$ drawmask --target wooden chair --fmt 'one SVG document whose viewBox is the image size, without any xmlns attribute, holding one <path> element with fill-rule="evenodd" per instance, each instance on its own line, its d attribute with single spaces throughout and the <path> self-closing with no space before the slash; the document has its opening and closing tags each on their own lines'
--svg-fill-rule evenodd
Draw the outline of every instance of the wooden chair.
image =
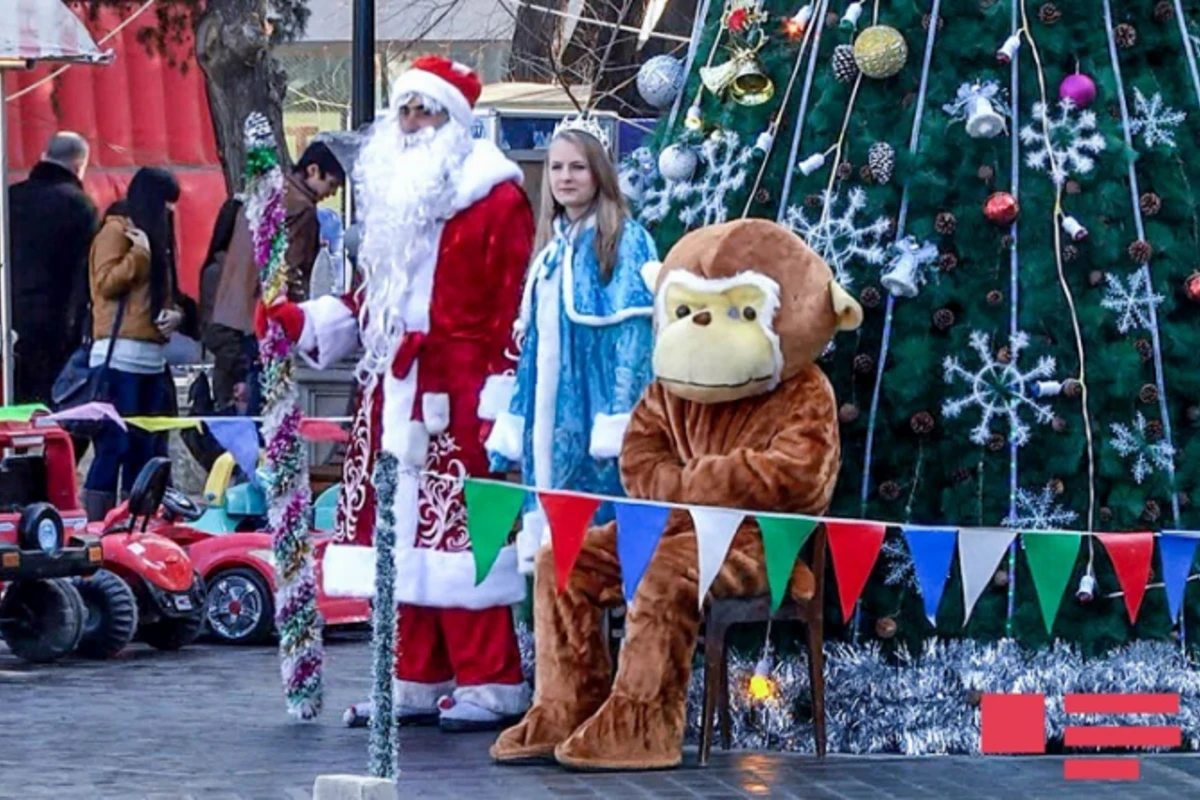
<svg viewBox="0 0 1200 800">
<path fill-rule="evenodd" d="M 726 636 L 731 626 L 749 623 L 764 623 L 770 618 L 778 622 L 800 622 L 807 628 L 806 640 L 809 659 L 814 729 L 817 757 L 824 758 L 826 754 L 826 733 L 824 700 L 823 649 L 823 610 L 827 540 L 824 525 L 813 532 L 811 568 L 815 579 L 815 594 L 810 600 L 798 603 L 787 598 L 773 617 L 770 613 L 770 596 L 746 598 L 713 598 L 704 620 L 704 690 L 702 726 L 699 753 L 699 764 L 704 767 L 708 763 L 712 744 L 714 711 L 719 713 L 722 750 L 729 750 L 731 745 L 730 707 Z"/>
</svg>

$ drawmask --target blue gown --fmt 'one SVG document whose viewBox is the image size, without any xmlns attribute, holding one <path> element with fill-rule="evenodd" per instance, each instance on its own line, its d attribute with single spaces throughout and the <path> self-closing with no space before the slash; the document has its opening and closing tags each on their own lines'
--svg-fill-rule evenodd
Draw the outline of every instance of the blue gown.
<svg viewBox="0 0 1200 800">
<path fill-rule="evenodd" d="M 611 280 L 603 284 L 594 245 L 596 232 L 594 215 L 571 225 L 561 216 L 555 223 L 555 236 L 532 261 L 517 329 L 524 335 L 508 414 L 501 414 L 496 425 L 519 426 L 522 483 L 544 489 L 562 489 L 623 497 L 617 457 L 629 414 L 652 378 L 653 296 L 642 277 L 642 265 L 657 260 L 656 246 L 647 231 L 633 219 L 626 219 Z M 513 464 L 511 448 L 507 456 L 492 449 L 489 454 L 493 471 L 507 471 Z M 596 514 L 597 524 L 613 519 L 611 504 L 604 504 Z M 531 499 L 526 511 L 536 512 L 536 501 Z"/>
</svg>

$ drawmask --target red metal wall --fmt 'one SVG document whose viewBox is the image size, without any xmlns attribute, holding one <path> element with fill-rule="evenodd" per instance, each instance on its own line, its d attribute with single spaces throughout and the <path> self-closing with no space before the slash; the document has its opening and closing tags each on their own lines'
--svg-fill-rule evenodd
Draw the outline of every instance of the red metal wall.
<svg viewBox="0 0 1200 800">
<path fill-rule="evenodd" d="M 149 52 L 137 39 L 139 29 L 155 24 L 153 7 L 101 47 L 113 49 L 117 58 L 109 66 L 72 66 L 57 78 L 38 84 L 59 67 L 50 64 L 29 72 L 8 73 L 3 89 L 6 98 L 31 86 L 37 87 L 9 102 L 9 182 L 21 181 L 38 159 L 50 134 L 59 129 L 73 130 L 85 136 L 91 144 L 91 162 L 84 184 L 101 211 L 121 195 L 138 167 L 163 166 L 175 172 L 183 189 L 177 212 L 177 226 L 180 280 L 184 291 L 196 296 L 199 272 L 216 214 L 226 197 L 225 182 L 216 151 L 203 75 L 193 59 L 183 67 L 169 65 L 167 58 Z M 96 41 L 116 28 L 122 18 L 117 12 L 108 11 L 86 24 Z M 176 46 L 181 54 L 190 51 L 190 42 Z"/>
</svg>

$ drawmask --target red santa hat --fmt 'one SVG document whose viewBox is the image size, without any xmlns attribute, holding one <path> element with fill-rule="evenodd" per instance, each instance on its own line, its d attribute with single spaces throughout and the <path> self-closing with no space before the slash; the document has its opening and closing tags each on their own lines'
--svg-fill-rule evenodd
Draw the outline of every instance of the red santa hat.
<svg viewBox="0 0 1200 800">
<path fill-rule="evenodd" d="M 444 107 L 452 118 L 469 129 L 473 122 L 472 110 L 482 91 L 482 84 L 476 73 L 467 66 L 439 56 L 429 55 L 417 58 L 408 70 L 401 75 L 392 89 L 394 97 L 399 98 L 415 93 L 431 99 Z"/>
</svg>

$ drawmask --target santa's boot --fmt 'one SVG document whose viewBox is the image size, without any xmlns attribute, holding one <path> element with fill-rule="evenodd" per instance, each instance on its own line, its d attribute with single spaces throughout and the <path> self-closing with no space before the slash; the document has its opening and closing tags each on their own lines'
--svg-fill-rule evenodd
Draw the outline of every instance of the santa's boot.
<svg viewBox="0 0 1200 800">
<path fill-rule="evenodd" d="M 612 668 L 602 626 L 603 608 L 620 604 L 620 570 L 615 555 L 615 525 L 589 530 L 566 589 L 560 594 L 556 590 L 553 551 L 546 545 L 538 554 L 535 572 L 534 622 L 536 663 L 534 704 L 521 723 L 501 734 L 489 752 L 501 764 L 552 758 L 556 746 L 562 742 L 605 701 L 610 687 Z"/>
</svg>

